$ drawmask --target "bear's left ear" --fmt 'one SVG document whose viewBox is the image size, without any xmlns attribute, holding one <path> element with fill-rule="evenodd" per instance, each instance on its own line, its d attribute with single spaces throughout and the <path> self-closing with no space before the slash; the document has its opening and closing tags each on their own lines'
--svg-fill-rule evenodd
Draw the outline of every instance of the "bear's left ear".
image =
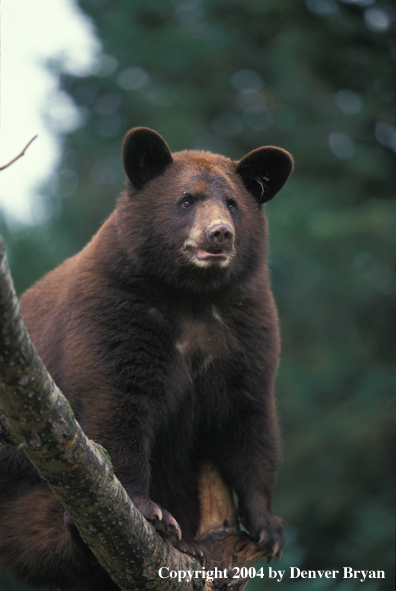
<svg viewBox="0 0 396 591">
<path fill-rule="evenodd" d="M 127 133 L 124 139 L 122 149 L 122 158 L 124 169 L 128 178 L 134 187 L 141 190 L 147 182 L 161 175 L 165 169 L 173 160 L 171 152 L 164 139 L 156 132 L 147 128 L 142 127 L 132 129 Z"/>
<path fill-rule="evenodd" d="M 249 153 L 240 160 L 236 165 L 236 171 L 242 178 L 244 184 L 247 189 L 255 198 L 259 204 L 265 203 L 274 197 L 284 185 L 288 179 L 293 169 L 293 158 L 287 151 L 276 147 L 269 146 L 259 148 Z"/>
</svg>

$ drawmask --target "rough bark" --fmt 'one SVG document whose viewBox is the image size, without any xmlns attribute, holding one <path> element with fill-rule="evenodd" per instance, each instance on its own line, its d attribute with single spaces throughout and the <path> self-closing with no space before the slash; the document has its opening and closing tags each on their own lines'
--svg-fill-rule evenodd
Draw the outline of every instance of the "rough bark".
<svg viewBox="0 0 396 591">
<path fill-rule="evenodd" d="M 208 582 L 202 575 L 203 569 L 194 559 L 177 551 L 160 537 L 135 507 L 113 472 L 110 460 L 105 450 L 88 439 L 75 419 L 69 403 L 48 374 L 26 331 L 6 259 L 4 245 L 1 240 L 0 250 L 0 444 L 15 445 L 22 449 L 46 482 L 53 490 L 76 525 L 81 535 L 100 563 L 123 591 L 141 589 L 182 590 L 243 589 L 247 583 L 241 579 L 220 578 Z M 232 497 L 216 472 L 208 466 L 202 475 L 201 490 L 204 516 L 199 535 L 208 547 L 211 559 L 206 567 L 206 572 L 216 567 L 220 570 L 228 569 L 230 575 L 234 566 L 250 566 L 263 557 L 248 536 L 239 532 Z M 159 569 L 165 566 L 171 571 L 200 571 L 201 575 L 190 581 L 159 577 Z"/>
</svg>

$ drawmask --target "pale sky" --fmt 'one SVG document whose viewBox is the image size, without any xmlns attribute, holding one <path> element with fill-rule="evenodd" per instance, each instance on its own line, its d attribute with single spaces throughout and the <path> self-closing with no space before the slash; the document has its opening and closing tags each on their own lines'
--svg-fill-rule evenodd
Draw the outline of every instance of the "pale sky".
<svg viewBox="0 0 396 591">
<path fill-rule="evenodd" d="M 77 75 L 83 75 L 95 69 L 100 50 L 100 45 L 95 35 L 94 27 L 88 18 L 81 13 L 74 0 L 1 0 L 0 11 L 1 20 L 0 153 L 0 166 L 4 165 L 18 155 L 32 137 L 38 133 L 38 137 L 30 146 L 24 156 L 7 169 L 0 172 L 0 207 L 10 223 L 32 223 L 45 215 L 40 206 L 39 188 L 55 168 L 60 153 L 59 132 L 70 130 L 79 125 L 79 114 L 66 94 L 58 90 L 56 76 L 52 75 L 45 65 L 49 60 L 60 60 L 67 70 Z"/>
</svg>

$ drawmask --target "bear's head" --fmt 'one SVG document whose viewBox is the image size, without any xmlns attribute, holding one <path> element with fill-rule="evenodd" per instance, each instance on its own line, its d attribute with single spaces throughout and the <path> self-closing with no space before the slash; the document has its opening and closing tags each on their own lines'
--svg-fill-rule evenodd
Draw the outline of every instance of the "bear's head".
<svg viewBox="0 0 396 591">
<path fill-rule="evenodd" d="M 118 227 L 123 246 L 139 271 L 174 285 L 199 291 L 212 291 L 239 281 L 266 263 L 266 219 L 261 206 L 274 197 L 287 181 L 293 169 L 293 158 L 285 150 L 271 146 L 258 148 L 236 162 L 222 156 L 202 151 L 183 151 L 172 154 L 164 139 L 158 133 L 146 128 L 135 128 L 128 132 L 124 140 L 122 153 L 124 168 L 128 179 L 126 192 L 120 201 L 118 212 Z"/>
</svg>

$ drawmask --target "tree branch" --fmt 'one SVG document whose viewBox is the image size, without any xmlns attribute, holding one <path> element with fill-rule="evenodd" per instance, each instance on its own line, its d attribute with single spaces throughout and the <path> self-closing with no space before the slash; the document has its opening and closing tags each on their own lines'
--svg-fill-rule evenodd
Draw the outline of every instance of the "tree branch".
<svg viewBox="0 0 396 591">
<path fill-rule="evenodd" d="M 0 412 L 0 445 L 10 445 L 17 446 L 18 442 L 13 436 L 9 429 L 4 415 Z"/>
<path fill-rule="evenodd" d="M 192 558 L 176 550 L 161 538 L 135 507 L 113 472 L 111 464 L 106 452 L 86 437 L 75 419 L 69 403 L 50 377 L 30 340 L 23 321 L 5 254 L 4 243 L 0 240 L 0 442 L 15 445 L 22 449 L 61 502 L 99 562 L 123 591 L 160 588 L 166 591 L 174 589 L 182 590 L 243 589 L 247 581 L 233 579 L 208 581 L 201 577 L 188 582 L 169 578 L 160 580 L 158 570 L 165 565 L 171 571 L 202 571 L 202 567 Z M 257 547 L 247 535 L 238 533 L 233 502 L 228 490 L 213 470 L 207 469 L 202 482 L 202 501 L 206 511 L 199 535 L 210 551 L 212 559 L 206 570 L 216 567 L 223 569 L 252 564 L 263 556 L 257 552 Z"/>
<path fill-rule="evenodd" d="M 23 150 L 15 157 L 9 162 L 6 165 L 0 166 L 0 171 L 3 170 L 4 170 L 10 166 L 16 161 L 24 155 L 27 149 L 30 145 L 38 136 L 37 133 L 27 144 Z"/>
</svg>

